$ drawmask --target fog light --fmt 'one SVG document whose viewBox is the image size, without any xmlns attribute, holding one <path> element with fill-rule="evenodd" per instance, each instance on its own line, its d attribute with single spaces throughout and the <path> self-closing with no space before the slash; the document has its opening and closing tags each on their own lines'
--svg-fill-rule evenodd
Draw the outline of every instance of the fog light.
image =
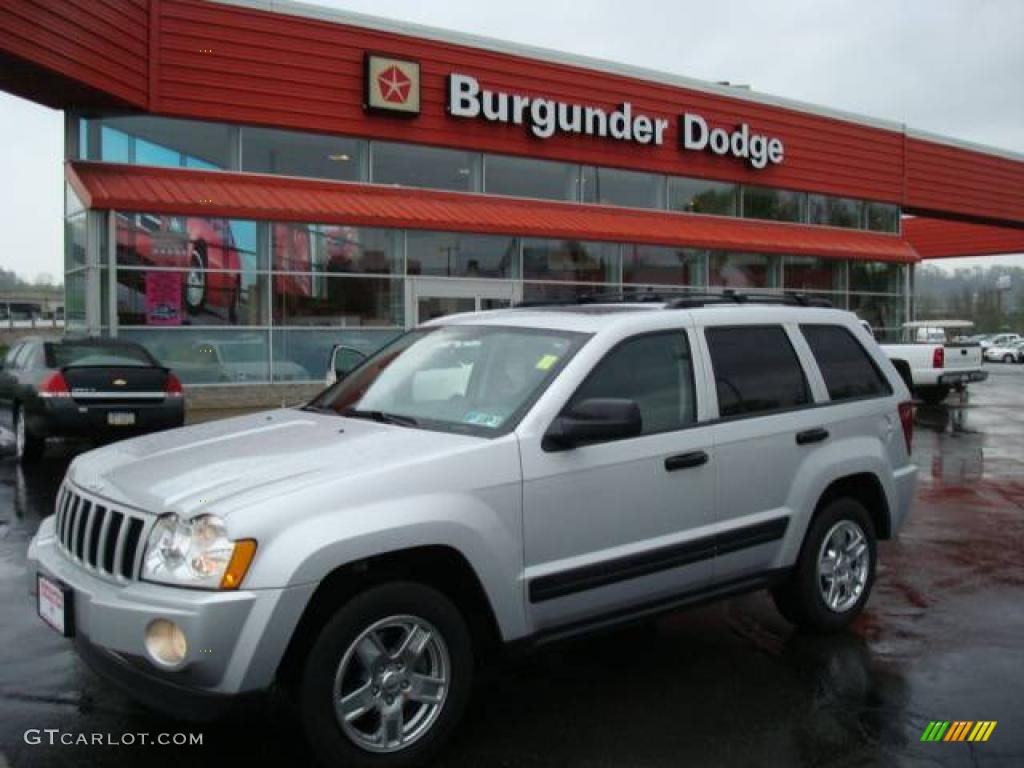
<svg viewBox="0 0 1024 768">
<path fill-rule="evenodd" d="M 158 665 L 170 667 L 177 666 L 185 659 L 187 651 L 187 641 L 184 633 L 178 625 L 171 621 L 164 619 L 158 619 L 151 622 L 146 628 L 145 645 L 149 655 Z"/>
</svg>

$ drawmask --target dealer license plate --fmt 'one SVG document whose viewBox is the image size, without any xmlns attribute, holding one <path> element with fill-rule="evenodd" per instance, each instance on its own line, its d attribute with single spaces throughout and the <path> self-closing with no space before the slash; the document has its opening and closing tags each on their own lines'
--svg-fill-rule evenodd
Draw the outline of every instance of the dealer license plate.
<svg viewBox="0 0 1024 768">
<path fill-rule="evenodd" d="M 113 426 L 131 426 L 135 424 L 135 413 L 129 412 L 111 412 L 107 414 L 107 424 Z"/>
<path fill-rule="evenodd" d="M 73 633 L 69 613 L 71 609 L 72 597 L 71 590 L 41 574 L 37 574 L 37 610 L 40 617 L 55 630 L 65 637 L 70 637 Z"/>
</svg>

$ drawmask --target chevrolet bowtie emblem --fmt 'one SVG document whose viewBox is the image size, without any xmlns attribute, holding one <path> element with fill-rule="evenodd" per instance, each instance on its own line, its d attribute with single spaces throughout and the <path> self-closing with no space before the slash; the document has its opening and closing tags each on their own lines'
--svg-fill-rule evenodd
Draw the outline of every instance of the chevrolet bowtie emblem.
<svg viewBox="0 0 1024 768">
<path fill-rule="evenodd" d="M 122 387 L 127 385 L 127 380 L 120 378 L 112 380 L 112 384 L 115 386 Z"/>
</svg>

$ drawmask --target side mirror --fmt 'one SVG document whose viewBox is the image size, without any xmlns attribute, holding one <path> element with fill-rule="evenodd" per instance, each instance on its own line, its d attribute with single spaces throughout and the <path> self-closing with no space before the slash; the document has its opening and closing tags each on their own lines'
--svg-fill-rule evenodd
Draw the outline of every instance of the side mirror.
<svg viewBox="0 0 1024 768">
<path fill-rule="evenodd" d="M 639 436 L 642 431 L 642 418 L 638 404 L 631 399 L 605 398 L 591 398 L 577 403 L 555 420 L 543 438 L 542 447 L 546 452 L 572 449 L 582 444 L 600 442 Z"/>
<path fill-rule="evenodd" d="M 338 345 L 332 351 L 331 362 L 328 374 L 328 384 L 333 383 L 344 378 L 363 362 L 367 357 L 364 353 L 351 347 Z"/>
</svg>

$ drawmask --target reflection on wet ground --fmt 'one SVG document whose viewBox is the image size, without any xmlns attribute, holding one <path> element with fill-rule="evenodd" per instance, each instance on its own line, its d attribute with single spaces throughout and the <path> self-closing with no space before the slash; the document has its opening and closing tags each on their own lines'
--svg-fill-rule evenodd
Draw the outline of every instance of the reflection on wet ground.
<svg viewBox="0 0 1024 768">
<path fill-rule="evenodd" d="M 455 766 L 902 765 L 1024 765 L 1024 443 L 1024 368 L 1005 368 L 972 389 L 970 399 L 917 409 L 915 455 L 921 466 L 919 500 L 912 519 L 898 540 L 884 543 L 874 596 L 852 631 L 834 638 L 797 635 L 775 612 L 767 595 L 757 594 L 664 618 L 656 623 L 554 646 L 496 669 L 478 691 L 466 723 L 437 765 Z M 68 459 L 66 453 L 24 473 L 8 457 L 0 460 L 0 750 L 12 765 L 69 766 L 85 762 L 129 766 L 144 758 L 149 765 L 231 766 L 236 764 L 309 763 L 297 725 L 278 701 L 253 717 L 197 726 L 168 720 L 140 708 L 85 670 L 64 642 L 36 619 L 24 589 L 26 540 L 49 509 Z M 202 732 L 201 747 L 27 746 L 22 735 L 28 728 L 58 728 L 70 733 Z M 998 720 L 990 740 L 985 744 L 922 743 L 919 738 L 930 720 Z"/>
</svg>

